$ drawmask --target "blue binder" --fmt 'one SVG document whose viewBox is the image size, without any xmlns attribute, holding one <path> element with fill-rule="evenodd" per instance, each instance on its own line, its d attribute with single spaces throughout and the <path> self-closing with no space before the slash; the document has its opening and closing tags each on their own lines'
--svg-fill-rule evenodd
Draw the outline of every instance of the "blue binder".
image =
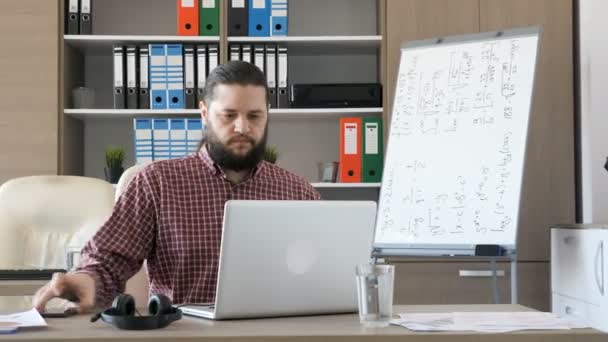
<svg viewBox="0 0 608 342">
<path fill-rule="evenodd" d="M 270 24 L 270 4 L 269 0 L 248 0 L 249 18 L 249 23 L 248 36 L 270 36 L 269 24 Z"/>
<path fill-rule="evenodd" d="M 163 44 L 149 44 L 149 68 L 150 98 L 150 109 L 167 109 L 167 63 L 166 46 Z"/>
<path fill-rule="evenodd" d="M 187 127 L 186 134 L 187 147 L 188 153 L 196 153 L 197 151 L 196 149 L 198 145 L 202 138 L 204 129 L 203 124 L 201 119 L 187 119 L 187 124 L 186 122 Z"/>
<path fill-rule="evenodd" d="M 153 157 L 154 161 L 163 160 L 169 159 L 170 155 L 169 134 L 169 130 L 168 119 L 153 119 Z"/>
<path fill-rule="evenodd" d="M 288 36 L 288 0 L 267 0 L 270 4 L 271 13 L 270 14 L 270 36 Z"/>
<path fill-rule="evenodd" d="M 134 130 L 135 160 L 136 164 L 142 164 L 153 161 L 153 151 L 152 128 L 152 119 L 142 119 L 134 118 Z"/>
<path fill-rule="evenodd" d="M 179 158 L 183 157 L 187 155 L 186 126 L 186 119 L 180 118 L 172 118 L 169 122 L 169 129 L 170 159 Z"/>
<path fill-rule="evenodd" d="M 168 44 L 166 48 L 167 54 L 167 101 L 168 105 L 167 108 L 172 109 L 185 109 L 184 78 L 183 44 Z"/>
</svg>

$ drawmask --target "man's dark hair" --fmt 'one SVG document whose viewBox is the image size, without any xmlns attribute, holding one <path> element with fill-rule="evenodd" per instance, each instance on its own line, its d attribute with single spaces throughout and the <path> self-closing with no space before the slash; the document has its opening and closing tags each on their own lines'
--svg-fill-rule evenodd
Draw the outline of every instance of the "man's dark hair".
<svg viewBox="0 0 608 342">
<path fill-rule="evenodd" d="M 237 85 L 246 86 L 248 85 L 264 87 L 266 95 L 268 92 L 268 88 L 265 75 L 258 67 L 250 63 L 242 61 L 230 61 L 214 68 L 207 77 L 205 84 L 203 99 L 208 107 L 213 99 L 215 87 L 220 84 L 229 85 Z M 266 102 L 268 105 L 268 94 L 266 97 Z"/>
</svg>

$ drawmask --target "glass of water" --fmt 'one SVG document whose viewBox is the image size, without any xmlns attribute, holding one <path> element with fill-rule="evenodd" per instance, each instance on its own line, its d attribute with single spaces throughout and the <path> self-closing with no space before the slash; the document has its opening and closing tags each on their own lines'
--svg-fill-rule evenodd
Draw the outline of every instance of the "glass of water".
<svg viewBox="0 0 608 342">
<path fill-rule="evenodd" d="M 389 322 L 392 316 L 394 277 L 394 265 L 384 265 L 362 264 L 356 266 L 356 276 L 358 299 L 358 305 L 360 322 L 367 327 L 384 327 L 389 325 Z"/>
</svg>

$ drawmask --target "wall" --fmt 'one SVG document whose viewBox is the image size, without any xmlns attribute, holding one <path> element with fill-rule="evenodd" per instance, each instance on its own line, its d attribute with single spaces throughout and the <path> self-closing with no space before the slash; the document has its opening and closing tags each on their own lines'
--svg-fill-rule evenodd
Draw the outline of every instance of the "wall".
<svg viewBox="0 0 608 342">
<path fill-rule="evenodd" d="M 608 155 L 608 104 L 608 46 L 607 41 L 608 25 L 605 20 L 608 15 L 608 2 L 604 0 L 579 0 L 580 9 L 579 30 L 580 52 L 579 56 L 580 64 L 580 133 L 582 212 L 582 221 L 588 223 L 608 223 L 608 173 L 603 167 Z"/>
<path fill-rule="evenodd" d="M 56 174 L 58 162 L 58 33 L 59 27 L 58 2 L 54 0 L 29 0 L 11 1 L 1 0 L 0 5 L 0 45 L 4 48 L 0 49 L 0 184 L 11 178 L 36 174 Z"/>
</svg>

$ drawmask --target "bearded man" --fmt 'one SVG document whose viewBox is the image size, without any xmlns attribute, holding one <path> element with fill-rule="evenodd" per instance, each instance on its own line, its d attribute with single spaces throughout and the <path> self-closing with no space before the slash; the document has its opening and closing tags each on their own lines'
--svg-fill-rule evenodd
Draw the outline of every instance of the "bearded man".
<svg viewBox="0 0 608 342">
<path fill-rule="evenodd" d="M 112 215 L 83 248 L 81 262 L 75 270 L 66 274 L 56 273 L 50 282 L 38 290 L 34 299 L 34 307 L 43 313 L 49 299 L 59 297 L 73 301 L 76 309 L 82 313 L 109 306 L 113 298 L 124 291 L 126 281 L 138 271 L 146 259 L 149 277 L 150 293 L 166 295 L 174 304 L 214 302 L 221 239 L 224 204 L 229 199 L 254 200 L 316 200 L 321 197 L 307 181 L 275 165 L 262 160 L 267 138 L 269 104 L 266 77 L 255 65 L 240 61 L 232 61 L 214 68 L 206 80 L 204 96 L 200 103 L 201 116 L 207 128 L 198 153 L 184 158 L 154 162 L 144 168 L 130 183 L 115 205 Z"/>
</svg>

